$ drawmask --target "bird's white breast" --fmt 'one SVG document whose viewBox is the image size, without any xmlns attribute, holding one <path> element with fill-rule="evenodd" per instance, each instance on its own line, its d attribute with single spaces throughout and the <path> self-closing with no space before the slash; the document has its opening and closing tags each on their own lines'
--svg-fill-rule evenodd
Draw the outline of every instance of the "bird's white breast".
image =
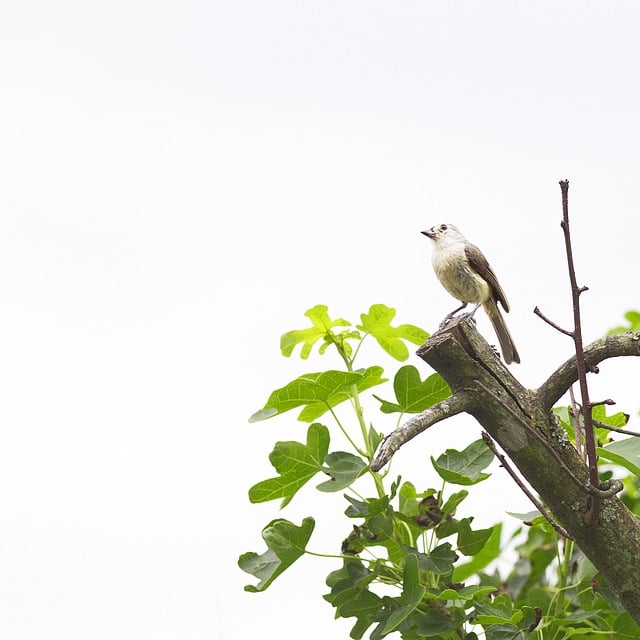
<svg viewBox="0 0 640 640">
<path fill-rule="evenodd" d="M 466 303 L 475 303 L 484 302 L 491 296 L 491 290 L 487 282 L 472 269 L 465 254 L 465 246 L 463 242 L 451 241 L 443 237 L 434 248 L 432 259 L 432 264 L 437 277 L 445 288 L 454 298 Z"/>
</svg>

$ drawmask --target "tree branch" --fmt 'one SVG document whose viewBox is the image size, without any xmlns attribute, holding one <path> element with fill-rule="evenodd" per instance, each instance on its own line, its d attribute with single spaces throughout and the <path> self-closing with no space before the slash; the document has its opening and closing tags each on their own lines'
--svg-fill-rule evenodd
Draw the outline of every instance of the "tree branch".
<svg viewBox="0 0 640 640">
<path fill-rule="evenodd" d="M 635 333 L 617 334 L 596 340 L 584 348 L 585 363 L 591 369 L 597 370 L 597 365 L 607 359 L 624 356 L 640 356 L 640 331 Z M 546 410 L 550 410 L 578 378 L 576 356 L 574 355 L 562 364 L 537 390 L 538 400 Z"/>
<path fill-rule="evenodd" d="M 438 422 L 444 419 L 468 410 L 474 397 L 472 393 L 465 391 L 461 391 L 429 408 L 425 411 L 413 417 L 401 426 L 383 439 L 375 459 L 371 465 L 372 471 L 378 471 L 384 467 L 399 448 L 413 438 Z"/>
<path fill-rule="evenodd" d="M 558 534 L 568 539 L 573 540 L 567 531 L 558 524 L 553 518 L 551 514 L 547 511 L 542 503 L 529 489 L 523 482 L 509 464 L 505 456 L 499 452 L 491 436 L 487 433 L 483 431 L 482 436 L 484 441 L 505 470 L 511 477 L 521 490 L 534 505 L 542 515 L 549 523 Z"/>
</svg>

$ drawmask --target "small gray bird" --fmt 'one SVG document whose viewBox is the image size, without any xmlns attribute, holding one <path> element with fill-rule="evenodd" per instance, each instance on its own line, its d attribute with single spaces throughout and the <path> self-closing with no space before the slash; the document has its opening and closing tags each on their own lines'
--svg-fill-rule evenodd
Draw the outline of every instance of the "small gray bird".
<svg viewBox="0 0 640 640">
<path fill-rule="evenodd" d="M 439 224 L 426 231 L 421 232 L 433 241 L 432 265 L 437 276 L 444 288 L 463 304 L 448 315 L 447 319 L 452 318 L 454 314 L 466 307 L 468 303 L 475 303 L 475 307 L 470 314 L 472 318 L 481 304 L 489 317 L 497 335 L 505 362 L 509 364 L 513 362 L 520 363 L 520 358 L 497 304 L 499 301 L 505 312 L 509 312 L 509 305 L 505 295 L 489 263 L 478 247 L 468 242 L 456 227 L 450 224 Z"/>
</svg>

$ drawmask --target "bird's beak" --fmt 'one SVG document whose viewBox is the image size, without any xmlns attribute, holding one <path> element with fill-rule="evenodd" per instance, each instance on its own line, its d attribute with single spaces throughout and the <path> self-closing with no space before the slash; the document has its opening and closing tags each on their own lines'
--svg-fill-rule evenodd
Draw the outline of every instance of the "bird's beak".
<svg viewBox="0 0 640 640">
<path fill-rule="evenodd" d="M 421 231 L 422 234 L 432 239 L 433 239 L 435 235 L 433 231 L 431 230 L 424 230 L 426 231 Z"/>
</svg>

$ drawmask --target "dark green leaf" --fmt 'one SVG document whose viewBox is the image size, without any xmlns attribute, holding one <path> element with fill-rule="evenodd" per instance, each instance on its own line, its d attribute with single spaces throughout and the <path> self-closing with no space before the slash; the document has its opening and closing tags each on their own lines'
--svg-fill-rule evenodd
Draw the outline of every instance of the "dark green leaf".
<svg viewBox="0 0 640 640">
<path fill-rule="evenodd" d="M 431 608 L 426 613 L 415 615 L 413 619 L 415 621 L 417 633 L 420 638 L 450 638 L 447 634 L 462 626 L 467 617 L 463 609 L 455 608 L 446 610 L 442 609 Z M 469 636 L 464 637 L 469 639 Z"/>
<path fill-rule="evenodd" d="M 449 449 L 436 460 L 431 456 L 432 464 L 437 472 L 446 482 L 463 485 L 473 485 L 489 477 L 490 474 L 481 472 L 492 462 L 493 455 L 486 445 L 483 440 L 476 440 L 461 452 Z"/>
<path fill-rule="evenodd" d="M 345 515 L 352 518 L 357 517 L 367 517 L 377 515 L 385 511 L 389 505 L 389 496 L 384 496 L 380 498 L 372 498 L 365 501 L 361 501 L 345 494 L 344 497 L 351 504 L 345 511 Z"/>
<path fill-rule="evenodd" d="M 443 514 L 449 515 L 451 516 L 455 515 L 456 510 L 460 503 L 467 497 L 469 492 L 466 490 L 461 490 L 461 491 L 451 494 L 443 506 L 442 509 Z"/>
<path fill-rule="evenodd" d="M 393 527 L 394 523 L 393 514 L 393 509 L 389 506 L 384 514 L 380 514 L 370 517 L 367 521 L 368 529 L 375 538 L 376 543 L 384 541 L 390 538 L 393 533 Z"/>
<path fill-rule="evenodd" d="M 494 560 L 500 556 L 501 550 L 500 546 L 502 525 L 501 522 L 490 529 L 491 533 L 484 545 L 472 558 L 468 563 L 460 564 L 455 567 L 452 580 L 454 582 L 463 582 L 483 569 Z"/>
<path fill-rule="evenodd" d="M 326 410 L 347 398 L 349 394 L 340 394 L 352 386 L 362 382 L 364 377 L 361 372 L 348 372 L 336 370 L 328 370 L 328 371 L 306 374 L 290 382 L 286 386 L 276 390 L 271 394 L 263 409 L 255 413 L 250 417 L 249 421 L 254 422 L 266 419 L 301 406 L 320 403 Z"/>
<path fill-rule="evenodd" d="M 615 636 L 617 640 L 631 640 L 632 638 L 636 639 L 640 637 L 640 627 L 633 620 L 627 612 L 622 612 L 617 614 L 613 625 L 613 629 L 615 632 Z"/>
<path fill-rule="evenodd" d="M 350 485 L 361 473 L 366 468 L 367 464 L 362 458 L 347 452 L 334 452 L 327 455 L 324 462 L 323 471 L 332 478 L 316 486 L 320 491 L 331 492 L 342 490 Z"/>
<path fill-rule="evenodd" d="M 405 365 L 399 369 L 394 378 L 394 390 L 397 402 L 393 403 L 383 400 L 374 394 L 374 397 L 382 403 L 380 408 L 383 413 L 399 412 L 404 413 L 419 413 L 450 396 L 451 392 L 447 384 L 439 374 L 435 373 L 429 376 L 422 382 L 418 371 L 413 365 Z"/>
<path fill-rule="evenodd" d="M 362 324 L 357 326 L 357 328 L 373 336 L 381 347 L 390 355 L 401 362 L 409 357 L 409 351 L 403 340 L 418 344 L 425 342 L 429 336 L 427 332 L 413 325 L 401 325 L 393 328 L 390 324 L 396 313 L 395 309 L 386 306 L 382 304 L 377 304 L 371 306 L 368 314 L 361 314 Z"/>
<path fill-rule="evenodd" d="M 327 456 L 330 438 L 328 428 L 318 423 L 314 423 L 308 427 L 306 444 L 293 441 L 277 442 L 269 458 L 279 476 L 259 482 L 249 490 L 249 497 L 251 502 L 256 503 L 283 498 L 282 507 L 289 503 L 297 491 L 317 473 L 323 470 L 322 464 Z"/>
<path fill-rule="evenodd" d="M 485 640 L 520 640 L 525 637 L 515 625 L 511 624 L 496 624 L 488 626 L 485 632 Z"/>
<path fill-rule="evenodd" d="M 307 516 L 299 527 L 284 519 L 275 519 L 263 529 L 262 536 L 268 547 L 267 551 L 261 555 L 251 552 L 241 555 L 238 561 L 239 568 L 261 580 L 257 585 L 246 585 L 244 590 L 252 592 L 264 591 L 275 579 L 303 555 L 315 525 L 313 518 Z"/>
<path fill-rule="evenodd" d="M 492 601 L 477 601 L 475 604 L 477 615 L 477 620 L 484 626 L 506 624 L 517 625 L 523 617 L 523 612 L 519 609 L 514 607 L 510 596 L 507 593 L 496 596 Z"/>
<path fill-rule="evenodd" d="M 368 627 L 373 623 L 377 613 L 383 608 L 382 599 L 367 588 L 371 581 L 376 578 L 376 573 L 368 569 L 357 559 L 345 560 L 342 568 L 329 574 L 326 581 L 332 592 L 323 597 L 336 608 L 336 617 L 356 617 L 357 621 L 350 634 L 353 639 L 361 638 Z"/>
<path fill-rule="evenodd" d="M 282 354 L 287 357 L 291 355 L 296 345 L 302 344 L 300 355 L 304 360 L 308 357 L 314 344 L 320 339 L 324 339 L 325 336 L 329 334 L 332 327 L 339 326 L 350 326 L 349 322 L 343 319 L 331 320 L 327 312 L 329 308 L 325 305 L 317 305 L 306 311 L 304 315 L 311 319 L 312 327 L 300 330 L 295 330 L 285 333 L 280 340 L 280 346 Z"/>
<path fill-rule="evenodd" d="M 452 549 L 451 544 L 447 542 L 440 545 L 427 554 L 418 551 L 411 547 L 404 547 L 406 552 L 415 555 L 418 559 L 419 567 L 421 571 L 425 571 L 439 575 L 449 575 L 453 570 L 453 565 L 458 558 L 457 554 Z"/>
<path fill-rule="evenodd" d="M 458 535 L 457 540 L 457 550 L 467 556 L 475 556 L 483 547 L 493 532 L 493 527 L 491 528 L 476 530 L 472 530 L 470 524 L 473 518 L 466 518 L 459 521 Z"/>
<path fill-rule="evenodd" d="M 382 637 L 394 630 L 410 615 L 414 612 L 422 600 L 426 590 L 419 580 L 418 563 L 416 556 L 410 554 L 406 556 L 403 573 L 403 592 L 399 599 L 399 607 L 393 610 L 389 616 L 376 629 L 372 637 Z"/>
</svg>

